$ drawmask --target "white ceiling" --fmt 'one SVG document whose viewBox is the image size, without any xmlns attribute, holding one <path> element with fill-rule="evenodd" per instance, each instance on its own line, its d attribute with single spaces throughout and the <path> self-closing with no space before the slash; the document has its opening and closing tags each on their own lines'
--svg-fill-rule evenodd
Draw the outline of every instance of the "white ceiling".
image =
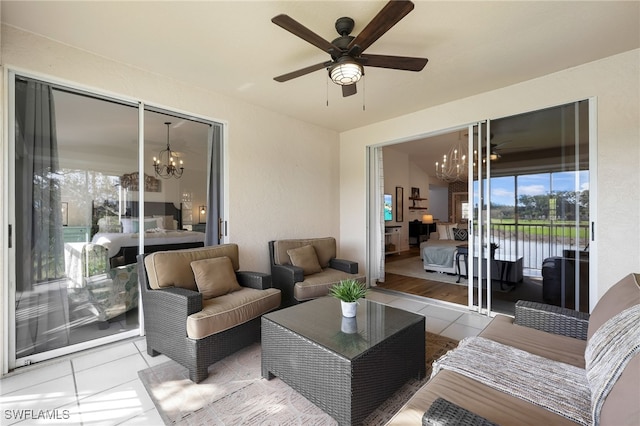
<svg viewBox="0 0 640 426">
<path fill-rule="evenodd" d="M 1 18 L 4 23 L 143 69 L 166 75 L 199 87 L 246 101 L 324 127 L 342 131 L 387 119 L 453 100 L 523 81 L 640 47 L 640 2 L 584 1 L 496 1 L 492 2 L 416 1 L 415 9 L 369 48 L 366 53 L 427 57 L 430 63 L 419 73 L 366 67 L 366 75 L 357 95 L 342 99 L 339 87 L 327 82 L 326 72 L 321 70 L 285 83 L 276 83 L 272 77 L 327 60 L 327 54 L 271 23 L 272 17 L 284 12 L 329 41 L 337 37 L 333 24 L 338 17 L 349 16 L 355 20 L 354 36 L 382 9 L 386 1 L 212 1 L 190 2 L 12 1 L 2 0 Z"/>
</svg>

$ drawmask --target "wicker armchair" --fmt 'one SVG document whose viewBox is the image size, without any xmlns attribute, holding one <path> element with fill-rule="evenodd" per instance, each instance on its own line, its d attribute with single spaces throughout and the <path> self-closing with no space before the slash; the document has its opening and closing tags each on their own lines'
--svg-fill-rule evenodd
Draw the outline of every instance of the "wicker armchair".
<svg viewBox="0 0 640 426">
<path fill-rule="evenodd" d="M 271 275 L 256 272 L 238 271 L 238 248 L 234 243 L 220 246 L 162 252 L 138 256 L 138 275 L 142 298 L 147 346 L 147 351 L 152 357 L 162 353 L 187 368 L 192 381 L 197 383 L 207 378 L 209 366 L 244 347 L 261 340 L 261 315 L 280 307 L 280 291 L 271 287 Z M 224 295 L 207 299 L 195 288 L 189 283 L 180 282 L 160 284 L 160 288 L 149 282 L 162 277 L 155 276 L 160 272 L 182 269 L 188 274 L 194 261 L 228 256 L 232 262 L 237 281 L 241 288 Z M 159 260 L 154 265 L 152 256 Z"/>
<path fill-rule="evenodd" d="M 345 279 L 354 279 L 363 284 L 366 284 L 366 277 L 358 272 L 358 262 L 336 258 L 337 248 L 335 239 L 331 237 L 323 238 L 295 239 L 269 241 L 269 247 L 272 280 L 274 286 L 282 291 L 282 306 L 284 307 L 327 295 L 331 286 Z M 310 271 L 306 264 L 309 260 L 309 257 L 297 262 L 293 250 L 309 248 L 309 246 L 313 247 L 312 261 L 316 266 L 315 271 Z"/>
</svg>

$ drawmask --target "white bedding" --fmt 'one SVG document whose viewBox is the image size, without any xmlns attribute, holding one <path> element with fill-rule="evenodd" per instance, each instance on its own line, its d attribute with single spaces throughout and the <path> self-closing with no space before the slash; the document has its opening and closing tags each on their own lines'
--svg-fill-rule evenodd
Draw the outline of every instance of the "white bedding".
<svg viewBox="0 0 640 426">
<path fill-rule="evenodd" d="M 200 232 L 180 230 L 156 230 L 155 232 L 144 232 L 144 244 L 147 246 L 153 245 L 174 244 L 193 242 L 204 242 L 205 234 Z M 99 244 L 107 248 L 109 257 L 113 257 L 119 252 L 122 247 L 129 247 L 138 245 L 139 233 L 96 233 L 92 239 L 92 243 Z"/>
</svg>

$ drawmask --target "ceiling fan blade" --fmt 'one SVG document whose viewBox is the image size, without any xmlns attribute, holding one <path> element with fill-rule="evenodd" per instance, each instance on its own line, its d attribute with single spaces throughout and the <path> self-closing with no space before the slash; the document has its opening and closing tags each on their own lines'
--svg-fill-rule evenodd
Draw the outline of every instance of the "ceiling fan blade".
<svg viewBox="0 0 640 426">
<path fill-rule="evenodd" d="M 341 56 L 341 49 L 323 38 L 285 14 L 280 14 L 271 19 L 273 23 L 288 31 L 324 51 L 328 53 L 333 57 Z"/>
<path fill-rule="evenodd" d="M 342 88 L 343 97 L 346 97 L 357 94 L 357 90 L 356 83 L 352 83 L 354 84 L 347 85 L 343 85 Z"/>
<path fill-rule="evenodd" d="M 330 60 L 325 62 L 309 66 L 280 76 L 274 77 L 274 80 L 280 82 L 284 82 L 307 74 L 327 67 L 333 63 Z"/>
<path fill-rule="evenodd" d="M 390 0 L 383 8 L 349 44 L 347 48 L 349 55 L 357 56 L 366 49 L 404 17 L 413 10 L 414 4 L 410 1 L 406 0 Z"/>
<path fill-rule="evenodd" d="M 379 55 L 364 54 L 357 58 L 356 60 L 366 66 L 412 71 L 421 71 L 426 65 L 428 61 L 428 58 L 406 57 L 399 56 Z"/>
</svg>

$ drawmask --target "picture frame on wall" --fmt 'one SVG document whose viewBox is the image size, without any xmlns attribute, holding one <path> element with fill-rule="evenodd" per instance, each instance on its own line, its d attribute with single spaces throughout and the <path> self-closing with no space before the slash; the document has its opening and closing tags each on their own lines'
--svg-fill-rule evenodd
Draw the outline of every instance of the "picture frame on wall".
<svg viewBox="0 0 640 426">
<path fill-rule="evenodd" d="M 403 222 L 403 187 L 396 187 L 396 222 Z"/>
</svg>

